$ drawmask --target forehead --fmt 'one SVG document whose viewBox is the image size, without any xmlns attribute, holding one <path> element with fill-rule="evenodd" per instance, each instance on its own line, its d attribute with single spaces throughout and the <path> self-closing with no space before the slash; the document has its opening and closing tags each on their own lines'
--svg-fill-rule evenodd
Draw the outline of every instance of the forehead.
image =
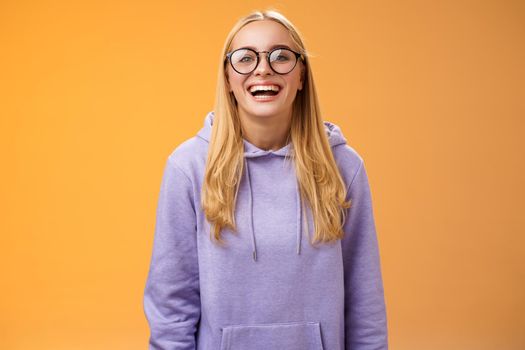
<svg viewBox="0 0 525 350">
<path fill-rule="evenodd" d="M 259 50 L 266 50 L 276 45 L 286 45 L 292 48 L 296 48 L 287 29 L 281 24 L 272 20 L 261 20 L 249 23 L 239 30 L 234 37 L 231 45 L 232 49 L 243 47 L 253 47 Z"/>
</svg>

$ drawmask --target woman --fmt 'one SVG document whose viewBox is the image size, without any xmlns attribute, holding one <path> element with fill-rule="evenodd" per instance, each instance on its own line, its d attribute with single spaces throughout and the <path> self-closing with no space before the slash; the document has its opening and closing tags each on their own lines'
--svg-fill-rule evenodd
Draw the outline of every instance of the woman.
<svg viewBox="0 0 525 350">
<path fill-rule="evenodd" d="M 282 349 L 286 350 L 387 349 L 387 324 L 379 255 L 369 186 L 362 158 L 347 143 L 338 126 L 321 120 L 312 73 L 303 41 L 294 26 L 277 11 L 254 12 L 240 20 L 227 37 L 220 63 L 215 109 L 206 116 L 204 126 L 197 135 L 178 146 L 167 159 L 159 198 L 152 258 L 144 295 L 144 308 L 151 330 L 150 349 L 226 349 L 237 350 Z"/>
</svg>

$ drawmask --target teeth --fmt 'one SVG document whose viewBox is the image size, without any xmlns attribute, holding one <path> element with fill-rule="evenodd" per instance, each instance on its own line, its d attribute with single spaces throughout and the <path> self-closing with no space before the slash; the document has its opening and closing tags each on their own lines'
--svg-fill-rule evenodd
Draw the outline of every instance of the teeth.
<svg viewBox="0 0 525 350">
<path fill-rule="evenodd" d="M 255 85 L 250 88 L 250 92 L 252 93 L 256 91 L 274 91 L 278 92 L 279 90 L 279 86 L 275 85 Z"/>
</svg>

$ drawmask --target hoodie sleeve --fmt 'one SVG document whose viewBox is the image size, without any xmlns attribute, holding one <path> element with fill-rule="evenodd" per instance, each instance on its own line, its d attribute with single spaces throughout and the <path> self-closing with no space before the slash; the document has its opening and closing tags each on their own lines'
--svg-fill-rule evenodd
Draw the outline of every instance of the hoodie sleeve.
<svg viewBox="0 0 525 350">
<path fill-rule="evenodd" d="M 143 301 L 144 311 L 150 327 L 149 350 L 194 350 L 196 342 L 196 331 L 200 317 L 200 300 L 198 266 L 196 235 L 196 218 L 193 199 L 193 191 L 191 181 L 180 168 L 176 166 L 170 157 L 165 165 L 156 214 L 156 222 L 150 266 L 145 288 Z"/>
<path fill-rule="evenodd" d="M 386 311 L 378 245 L 375 226 L 371 194 L 366 171 L 362 159 L 361 163 L 350 185 L 347 194 L 352 201 L 343 227 L 345 235 L 342 241 L 345 288 L 345 349 L 350 350 L 388 350 L 388 344 Z"/>
</svg>

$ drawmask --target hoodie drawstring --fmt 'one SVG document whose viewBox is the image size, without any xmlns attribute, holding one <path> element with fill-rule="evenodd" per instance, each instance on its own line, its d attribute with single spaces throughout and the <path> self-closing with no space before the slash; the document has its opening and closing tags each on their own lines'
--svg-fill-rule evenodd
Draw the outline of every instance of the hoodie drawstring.
<svg viewBox="0 0 525 350">
<path fill-rule="evenodd" d="M 252 238 L 252 242 L 253 258 L 255 262 L 257 259 L 257 251 L 256 246 L 254 229 L 253 210 L 253 197 L 249 167 L 247 161 L 245 157 L 245 165 L 247 177 L 248 187 L 249 201 L 250 223 L 250 227 Z"/>
<path fill-rule="evenodd" d="M 254 261 L 257 261 L 257 249 L 255 235 L 254 225 L 253 204 L 253 196 L 249 164 L 246 158 L 244 160 L 246 170 L 249 200 L 250 227 L 252 239 L 252 247 L 253 257 Z M 297 254 L 299 255 L 301 251 L 302 231 L 303 209 L 303 203 L 300 194 L 298 183 L 298 181 L 295 181 L 296 195 L 296 205 L 297 221 L 296 219 L 297 227 L 296 235 L 297 237 Z M 306 224 L 308 227 L 308 223 L 305 215 Z"/>
<path fill-rule="evenodd" d="M 296 192 L 297 220 L 297 253 L 299 256 L 301 248 L 302 230 L 302 202 L 298 185 L 298 181 L 295 181 Z"/>
</svg>

